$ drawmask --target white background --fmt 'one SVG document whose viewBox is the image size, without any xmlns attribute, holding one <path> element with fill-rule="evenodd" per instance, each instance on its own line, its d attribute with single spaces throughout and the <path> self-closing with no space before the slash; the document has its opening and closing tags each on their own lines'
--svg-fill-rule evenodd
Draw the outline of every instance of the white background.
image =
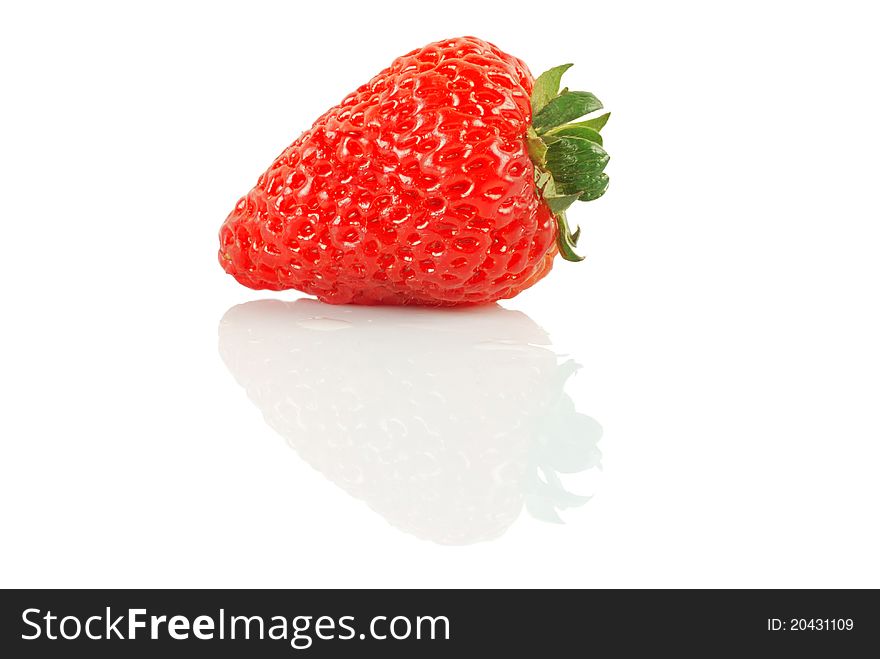
<svg viewBox="0 0 880 659">
<path fill-rule="evenodd" d="M 876 20 L 863 2 L 616 3 L 606 2 L 503 3 L 444 0 L 440 3 L 141 3 L 6 3 L 0 13 L 2 226 L 2 415 L 0 419 L 0 586 L 251 586 L 880 587 L 878 526 L 880 203 Z M 561 262 L 544 282 L 503 306 L 523 312 L 552 336 L 553 348 L 584 365 L 566 389 L 580 411 L 602 423 L 603 470 L 591 502 L 563 512 L 564 525 L 539 522 L 524 512 L 498 540 L 451 548 L 403 532 L 306 464 L 263 420 L 218 355 L 218 323 L 228 308 L 251 299 L 296 299 L 294 292 L 271 294 L 241 288 L 216 264 L 216 233 L 227 212 L 275 156 L 322 112 L 399 55 L 433 40 L 473 33 L 526 60 L 534 73 L 570 60 L 569 86 L 594 91 L 613 113 L 605 132 L 612 186 L 605 198 L 572 212 L 588 257 L 580 266 Z"/>
</svg>

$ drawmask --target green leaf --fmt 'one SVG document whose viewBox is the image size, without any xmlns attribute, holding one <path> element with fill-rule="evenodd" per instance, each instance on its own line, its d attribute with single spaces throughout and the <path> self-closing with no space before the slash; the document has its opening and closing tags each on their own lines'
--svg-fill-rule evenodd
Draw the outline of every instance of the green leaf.
<svg viewBox="0 0 880 659">
<path fill-rule="evenodd" d="M 529 155 L 533 163 L 540 167 L 543 167 L 545 162 L 547 148 L 547 144 L 539 137 L 534 133 L 533 129 L 529 128 L 527 139 L 527 144 Z"/>
<path fill-rule="evenodd" d="M 536 168 L 535 173 L 535 184 L 538 189 L 543 191 L 545 195 L 550 194 L 553 188 L 552 181 L 552 176 L 547 172 Z"/>
<path fill-rule="evenodd" d="M 562 76 L 573 64 L 565 64 L 553 68 L 541 74 L 535 81 L 531 98 L 531 104 L 533 116 L 543 109 L 552 98 L 557 97 Z"/>
<path fill-rule="evenodd" d="M 529 154 L 535 166 L 535 185 L 555 217 L 557 225 L 557 241 L 561 257 L 570 261 L 584 260 L 575 250 L 581 232 L 579 227 L 573 233 L 566 218 L 566 211 L 577 201 L 590 201 L 603 195 L 608 186 L 608 177 L 603 171 L 609 160 L 600 132 L 611 116 L 608 112 L 600 113 L 604 106 L 592 93 L 569 90 L 567 86 L 560 90 L 562 76 L 572 65 L 566 64 L 547 71 L 536 79 L 531 99 L 532 124 L 529 128 L 527 138 Z"/>
<path fill-rule="evenodd" d="M 601 146 L 590 140 L 572 136 L 565 136 L 549 146 L 546 155 L 546 165 L 554 180 L 556 194 L 561 196 L 574 195 L 582 196 L 587 193 L 592 193 L 600 184 L 600 176 L 609 159 L 608 155 Z"/>
<path fill-rule="evenodd" d="M 590 184 L 579 198 L 580 201 L 592 201 L 602 196 L 607 190 L 609 183 L 609 178 L 607 174 L 602 173 L 590 181 Z"/>
<path fill-rule="evenodd" d="M 555 214 L 566 210 L 575 202 L 579 199 L 579 195 L 575 194 L 573 195 L 544 197 L 546 202 L 551 211 Z"/>
<path fill-rule="evenodd" d="M 588 126 L 574 123 L 575 124 L 567 124 L 550 130 L 547 135 L 560 136 L 568 136 L 579 137 L 596 143 L 602 146 L 603 142 L 601 134 L 596 130 Z"/>
<path fill-rule="evenodd" d="M 559 212 L 555 214 L 557 222 L 557 244 L 561 256 L 566 260 L 573 262 L 578 262 L 585 259 L 575 252 L 576 241 L 569 228 L 565 212 Z M 575 233 L 579 236 L 579 230 Z"/>
<path fill-rule="evenodd" d="M 610 113 L 606 113 L 591 119 L 576 123 L 570 125 L 585 126 L 591 128 L 599 132 L 605 125 L 610 117 Z"/>
<path fill-rule="evenodd" d="M 588 92 L 573 92 L 563 91 L 560 95 L 550 100 L 542 110 L 533 116 L 532 126 L 540 136 L 553 128 L 572 121 L 589 113 L 602 109 L 602 103 L 592 94 Z"/>
</svg>

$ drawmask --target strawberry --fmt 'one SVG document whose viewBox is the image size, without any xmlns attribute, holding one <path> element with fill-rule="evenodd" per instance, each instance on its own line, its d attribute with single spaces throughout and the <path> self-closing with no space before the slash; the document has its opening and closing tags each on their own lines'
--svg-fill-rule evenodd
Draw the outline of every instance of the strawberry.
<svg viewBox="0 0 880 659">
<path fill-rule="evenodd" d="M 477 37 L 463 37 L 433 43 L 404 55 L 328 111 L 275 159 L 253 189 L 239 201 L 220 229 L 219 263 L 243 285 L 257 289 L 298 289 L 329 303 L 450 305 L 484 303 L 516 295 L 548 274 L 557 251 L 567 260 L 581 260 L 574 250 L 578 233 L 569 231 L 564 212 L 575 200 L 592 200 L 603 194 L 609 181 L 603 170 L 608 160 L 599 132 L 609 114 L 570 124 L 603 106 L 590 92 L 559 91 L 560 77 L 571 65 L 557 66 L 534 80 L 525 63 Z"/>
<path fill-rule="evenodd" d="M 549 345 L 548 335 L 524 314 L 494 305 L 457 310 L 340 307 L 329 309 L 313 299 L 291 301 L 265 300 L 235 306 L 226 313 L 219 327 L 220 352 L 225 363 L 267 421 L 307 463 L 403 531 L 440 544 L 467 544 L 499 537 L 515 522 L 524 507 L 539 519 L 558 522 L 557 510 L 582 504 L 588 499 L 565 491 L 557 474 L 580 472 L 599 466 L 601 427 L 590 418 L 578 412 L 563 387 L 578 367 L 572 360 L 559 360 Z"/>
</svg>

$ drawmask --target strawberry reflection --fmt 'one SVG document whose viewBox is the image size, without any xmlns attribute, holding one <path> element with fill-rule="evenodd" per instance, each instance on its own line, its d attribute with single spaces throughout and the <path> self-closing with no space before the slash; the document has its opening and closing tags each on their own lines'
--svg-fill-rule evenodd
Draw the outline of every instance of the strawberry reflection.
<svg viewBox="0 0 880 659">
<path fill-rule="evenodd" d="M 578 412 L 563 387 L 578 367 L 572 360 L 560 360 L 552 350 L 547 334 L 523 313 L 494 306 L 447 310 L 330 306 L 311 300 L 288 302 L 265 300 L 233 307 L 224 315 L 219 328 L 221 357 L 268 422 L 314 468 L 387 519 L 393 525 L 420 538 L 444 544 L 467 544 L 495 538 L 504 533 L 525 508 L 534 516 L 547 521 L 560 521 L 558 511 L 585 503 L 590 498 L 573 494 L 563 488 L 559 475 L 599 468 L 601 428 L 594 420 Z"/>
</svg>

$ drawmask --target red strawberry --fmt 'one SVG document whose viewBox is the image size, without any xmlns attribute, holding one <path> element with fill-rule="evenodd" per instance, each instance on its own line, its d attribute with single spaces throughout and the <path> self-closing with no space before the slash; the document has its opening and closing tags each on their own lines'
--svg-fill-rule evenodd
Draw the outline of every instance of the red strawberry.
<svg viewBox="0 0 880 659">
<path fill-rule="evenodd" d="M 514 296 L 546 275 L 558 250 L 567 260 L 580 260 L 573 250 L 578 236 L 567 228 L 564 210 L 576 200 L 593 200 L 605 192 L 609 178 L 602 172 L 608 160 L 599 133 L 609 114 L 577 123 L 568 123 L 603 107 L 589 92 L 558 91 L 561 76 L 570 65 L 558 66 L 534 80 L 524 62 L 475 37 L 464 37 L 434 43 L 403 56 L 327 112 L 279 156 L 221 226 L 219 259 L 224 269 L 244 285 L 257 289 L 299 289 L 329 303 L 454 305 L 489 302 Z"/>
</svg>

